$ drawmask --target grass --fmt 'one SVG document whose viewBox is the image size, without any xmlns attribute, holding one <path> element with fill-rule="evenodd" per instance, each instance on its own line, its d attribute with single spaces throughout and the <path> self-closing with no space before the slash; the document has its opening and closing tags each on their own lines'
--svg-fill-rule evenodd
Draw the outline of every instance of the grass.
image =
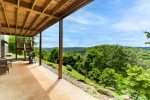
<svg viewBox="0 0 150 100">
<path fill-rule="evenodd" d="M 95 87 L 96 85 L 96 87 L 99 85 L 97 84 L 94 82 L 92 82 L 94 81 L 87 78 L 84 77 L 86 76 L 84 76 L 74 69 L 71 70 L 73 71 L 68 71 L 66 66 L 63 66 L 62 70 L 64 71 L 62 72 L 72 77 L 73 78 L 77 79 L 78 80 L 82 79 L 83 80 L 87 83 L 93 83 Z M 58 64 L 55 64 L 47 61 L 43 61 L 46 63 L 44 64 L 50 65 L 57 69 L 58 69 Z"/>
<path fill-rule="evenodd" d="M 18 53 L 17 58 L 24 58 L 24 55 L 19 55 Z M 11 57 L 14 58 L 17 56 L 14 54 L 13 53 Z"/>
<path fill-rule="evenodd" d="M 71 70 L 73 71 L 68 71 L 66 66 L 63 66 L 62 71 L 63 69 L 63 73 L 64 73 L 75 79 L 80 80 L 84 80 L 85 83 L 93 86 L 98 90 L 98 89 L 102 89 L 107 91 L 116 97 L 118 97 L 120 96 L 116 93 L 112 91 L 107 89 L 100 85 L 101 84 L 95 83 L 97 82 L 88 78 L 85 78 L 85 76 L 81 74 L 77 71 L 74 69 Z M 53 67 L 58 70 L 58 64 L 55 64 L 51 62 L 45 61 L 43 60 L 45 64 L 49 65 Z"/>
</svg>

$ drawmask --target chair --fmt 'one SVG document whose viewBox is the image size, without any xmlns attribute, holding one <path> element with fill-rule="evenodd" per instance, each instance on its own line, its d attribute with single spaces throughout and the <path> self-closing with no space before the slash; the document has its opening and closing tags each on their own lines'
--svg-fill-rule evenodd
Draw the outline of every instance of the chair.
<svg viewBox="0 0 150 100">
<path fill-rule="evenodd" d="M 9 69 L 7 64 L 7 60 L 3 59 L 0 59 L 0 74 L 3 74 L 8 72 L 9 74 Z"/>
</svg>

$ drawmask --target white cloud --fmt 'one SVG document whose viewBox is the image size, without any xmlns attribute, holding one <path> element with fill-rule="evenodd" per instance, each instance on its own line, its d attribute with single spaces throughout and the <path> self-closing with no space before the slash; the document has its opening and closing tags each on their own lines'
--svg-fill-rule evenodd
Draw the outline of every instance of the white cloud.
<svg viewBox="0 0 150 100">
<path fill-rule="evenodd" d="M 75 13 L 72 15 L 66 18 L 67 21 L 81 24 L 90 25 L 101 25 L 105 23 L 107 23 L 107 19 L 105 17 L 101 16 L 99 15 L 101 14 L 97 14 L 89 11 L 84 10 L 80 10 L 76 13 Z"/>
<path fill-rule="evenodd" d="M 131 20 L 127 20 L 129 21 L 124 21 L 113 24 L 112 27 L 119 30 L 126 31 L 141 31 L 141 32 L 145 30 L 148 30 L 150 27 L 150 20 L 149 22 L 147 21 L 141 20 L 137 21 Z"/>
<path fill-rule="evenodd" d="M 132 7 L 125 10 L 127 11 L 123 11 L 122 16 L 121 14 L 120 18 L 117 23 L 112 24 L 112 27 L 115 29 L 123 31 L 140 31 L 142 32 L 146 30 L 150 30 L 150 9 L 149 11 L 150 7 L 150 0 L 138 0 L 134 3 L 136 4 Z"/>
</svg>

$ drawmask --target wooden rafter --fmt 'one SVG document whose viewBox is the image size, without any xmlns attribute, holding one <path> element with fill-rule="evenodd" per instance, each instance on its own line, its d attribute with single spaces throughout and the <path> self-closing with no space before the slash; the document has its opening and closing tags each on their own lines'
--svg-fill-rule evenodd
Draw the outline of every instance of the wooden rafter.
<svg viewBox="0 0 150 100">
<path fill-rule="evenodd" d="M 61 17 L 60 17 L 62 19 L 65 18 L 68 14 L 71 14 L 67 12 L 74 12 L 75 10 L 77 10 L 77 7 L 78 9 L 81 8 L 82 6 L 85 5 L 85 2 L 87 4 L 93 1 L 93 0 L 90 0 L 89 2 L 88 0 L 84 0 L 84 2 L 82 1 L 77 0 L 75 3 L 73 3 L 72 5 L 68 6 L 68 8 L 69 10 L 64 11 L 64 14 L 60 15 Z M 43 29 L 38 31 L 42 31 L 44 30 L 50 26 L 57 22 L 54 20 L 51 21 L 44 25 L 41 29 Z M 75 5 L 80 4 L 78 6 Z M 34 36 L 38 34 L 34 34 Z M 88 2 L 87 1 L 88 1 Z M 48 25 L 48 26 L 47 26 Z M 37 32 L 38 33 L 38 32 Z"/>
<path fill-rule="evenodd" d="M 8 32 L 0 32 L 2 34 L 6 35 L 10 35 Z M 21 36 L 19 34 L 11 33 L 11 35 L 18 36 Z M 30 35 L 29 37 L 31 37 Z"/>
<path fill-rule="evenodd" d="M 6 20 L 9 32 L 11 35 L 11 33 L 8 20 L 5 7 L 3 3 L 1 3 L 3 9 L 4 17 L 5 15 L 5 20 Z"/>
<path fill-rule="evenodd" d="M 62 5 L 65 5 L 68 0 L 61 0 L 58 4 L 58 6 L 57 4 L 51 12 L 53 16 L 54 15 L 55 15 L 56 12 L 60 9 L 62 9 L 60 8 L 64 6 Z"/>
<path fill-rule="evenodd" d="M 61 16 L 60 14 L 61 18 L 64 18 L 68 15 L 79 9 L 85 5 L 93 1 L 94 0 L 83 0 L 85 1 L 79 0 L 75 0 L 77 1 L 72 4 L 73 5 L 68 6 L 68 9 L 67 7 L 68 10 L 65 10 Z M 76 6 L 77 5 L 79 6 Z M 69 13 L 68 14 L 68 12 L 69 12 Z"/>
<path fill-rule="evenodd" d="M 67 2 L 69 0 L 61 0 L 58 5 L 57 5 L 53 8 L 52 12 L 51 12 L 53 16 L 57 13 L 57 11 L 63 7 Z M 41 24 L 37 25 L 36 29 L 37 28 L 43 25 L 44 24 Z M 36 30 L 35 34 L 37 32 Z M 33 32 L 32 35 L 34 34 Z M 41 20 L 41 22 L 42 22 L 42 21 Z M 45 20 L 45 22 L 46 22 L 46 21 Z"/>
<path fill-rule="evenodd" d="M 36 29 L 46 23 L 46 22 L 48 18 L 49 17 L 46 17 L 39 23 L 38 24 L 35 28 Z M 36 32 L 32 32 L 31 36 L 37 32 L 39 31 L 34 31 Z"/>
<path fill-rule="evenodd" d="M 28 20 L 30 15 L 32 12 L 35 5 L 37 1 L 38 0 L 34 0 L 32 7 L 31 5 L 31 10 L 28 14 L 24 23 L 23 28 L 20 33 L 21 36 L 22 31 L 23 31 Z"/>
<path fill-rule="evenodd" d="M 21 8 L 25 10 L 26 11 L 33 11 L 34 13 L 41 14 L 41 11 L 39 10 L 34 10 L 36 9 L 31 10 L 28 6 L 21 6 L 20 4 L 19 8 Z M 18 7 L 15 3 L 15 2 L 4 1 L 2 0 L 0 2 L 1 2 L 10 6 L 12 6 L 16 8 L 18 8 Z M 50 15 L 51 14 L 43 13 L 43 15 L 44 15 L 51 18 L 51 17 L 57 19 L 58 19 L 58 17 Z M 20 2 L 25 3 L 23 1 Z M 40 9 L 39 7 L 38 9 Z"/>
<path fill-rule="evenodd" d="M 24 29 L 23 28 L 22 26 L 18 26 L 18 24 L 16 28 L 16 25 L 13 25 L 9 24 L 9 27 L 14 29 L 18 29 L 21 30 L 21 29 L 28 31 L 26 30 L 30 31 L 39 31 L 37 30 L 32 28 L 29 30 L 28 27 L 24 27 Z M 8 28 L 7 25 L 8 24 L 1 23 L 1 27 L 4 28 Z"/>
<path fill-rule="evenodd" d="M 32 26 L 30 26 L 31 29 L 33 25 L 36 23 L 40 17 L 47 9 L 52 0 L 50 0 L 49 3 L 46 4 L 45 7 L 42 12 L 37 18 L 33 24 L 32 25 Z M 28 32 L 27 35 L 29 34 Z M 47 18 L 46 16 L 45 18 Z M 36 27 L 35 29 L 37 29 Z"/>
<path fill-rule="evenodd" d="M 50 26 L 51 26 L 67 16 L 84 6 L 94 0 L 38 0 L 30 0 L 30 2 L 27 0 L 0 0 L 0 7 L 2 12 L 2 16 L 0 16 L 0 19 L 3 20 L 0 26 L 0 32 L 4 34 L 11 35 L 30 36 L 34 36 L 40 32 L 41 32 Z M 14 15 L 16 16 L 14 19 Z M 4 29 L 7 28 L 7 30 Z M 39 2 L 36 2 L 37 1 Z M 25 14 L 27 15 L 24 15 Z"/>
<path fill-rule="evenodd" d="M 17 33 L 18 21 L 18 16 L 19 10 L 20 0 L 18 0 L 17 4 L 17 8 L 16 19 L 16 26 L 15 33 Z"/>
</svg>

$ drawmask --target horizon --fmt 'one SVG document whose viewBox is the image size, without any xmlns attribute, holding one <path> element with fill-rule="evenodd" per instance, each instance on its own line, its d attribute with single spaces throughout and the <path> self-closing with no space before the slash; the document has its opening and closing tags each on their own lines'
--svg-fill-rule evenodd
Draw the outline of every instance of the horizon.
<svg viewBox="0 0 150 100">
<path fill-rule="evenodd" d="M 112 45 L 110 44 L 101 44 L 103 45 L 98 45 L 87 47 L 82 46 L 84 47 L 80 46 L 82 47 L 79 46 L 79 47 L 74 46 L 76 47 L 65 47 L 65 46 L 62 48 L 89 48 L 97 46 L 108 45 Z M 150 48 L 150 46 L 147 46 L 143 47 L 145 46 L 141 47 L 138 47 L 134 46 L 136 47 L 132 46 L 127 46 L 119 45 L 119 46 L 127 47 L 136 48 Z M 60 48 L 58 47 L 41 47 L 44 48 Z M 113 45 L 117 45 L 119 44 L 111 44 Z M 34 46 L 37 48 L 38 48 L 38 46 Z"/>
<path fill-rule="evenodd" d="M 148 0 L 132 0 L 134 1 L 126 0 L 109 0 L 109 2 L 104 0 L 94 0 L 94 1 L 81 9 L 77 11 L 68 17 L 67 16 L 64 20 L 64 47 L 90 47 L 98 45 L 108 44 L 110 45 L 114 45 L 118 44 L 123 46 L 140 47 L 148 47 L 148 45 L 144 44 L 145 42 L 149 41 L 144 33 L 144 31 L 150 31 L 150 10 L 146 10 L 150 8 L 150 1 Z M 49 48 L 54 47 L 58 47 L 58 39 L 59 32 L 58 27 L 58 23 L 47 29 L 42 33 L 43 37 L 42 47 L 47 47 Z M 38 42 L 39 39 L 37 35 L 36 41 Z"/>
</svg>

